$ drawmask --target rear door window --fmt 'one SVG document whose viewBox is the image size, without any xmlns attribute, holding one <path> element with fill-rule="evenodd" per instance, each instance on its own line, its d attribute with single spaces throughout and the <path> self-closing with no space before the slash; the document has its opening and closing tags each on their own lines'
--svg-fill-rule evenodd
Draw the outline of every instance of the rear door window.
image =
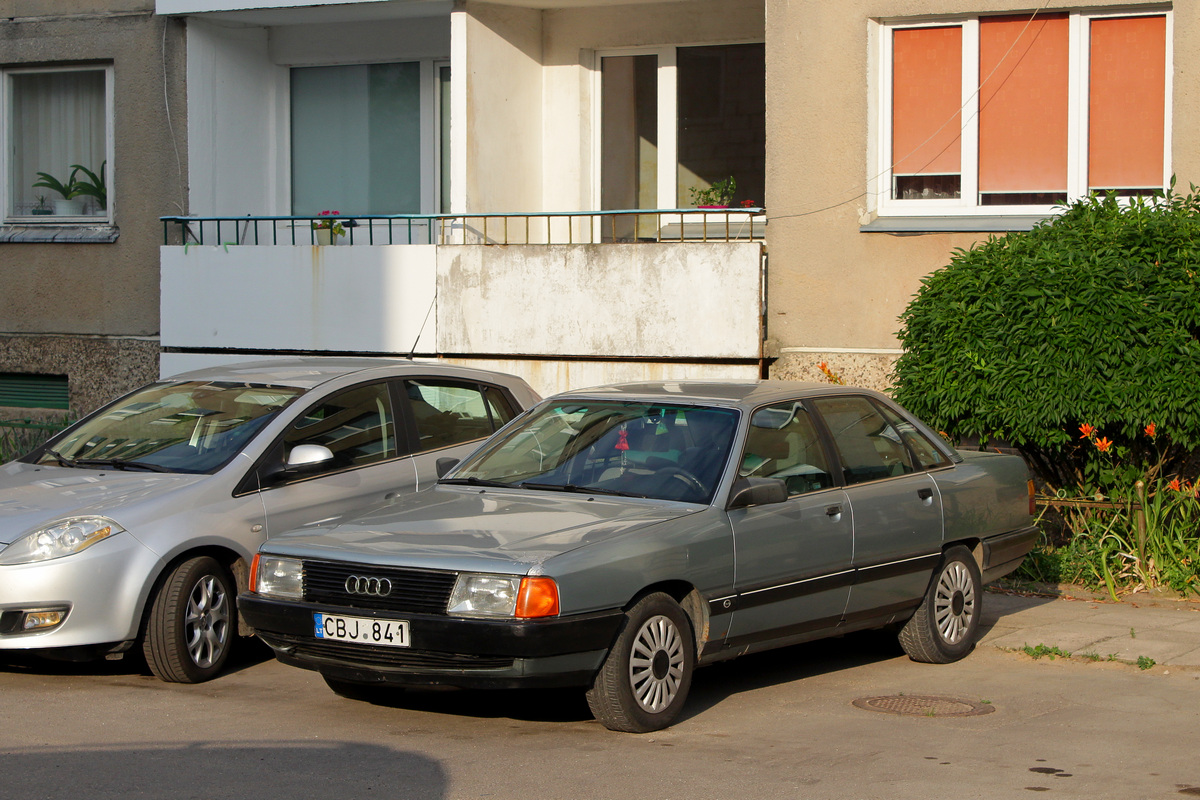
<svg viewBox="0 0 1200 800">
<path fill-rule="evenodd" d="M 515 415 L 514 407 L 504 393 L 495 387 L 466 382 L 431 379 L 412 379 L 403 381 L 403 398 L 414 426 L 418 443 L 415 452 L 423 452 L 443 448 L 487 437 Z"/>
<path fill-rule="evenodd" d="M 912 473 L 918 469 L 905 444 L 900 431 L 886 419 L 871 401 L 864 397 L 821 397 L 813 401 L 830 431 L 840 458 L 844 478 L 847 486 Z"/>
</svg>

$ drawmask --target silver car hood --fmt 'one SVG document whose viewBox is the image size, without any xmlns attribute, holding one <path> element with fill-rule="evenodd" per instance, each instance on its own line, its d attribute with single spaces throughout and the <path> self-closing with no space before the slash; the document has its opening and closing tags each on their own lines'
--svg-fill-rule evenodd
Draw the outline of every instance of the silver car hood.
<svg viewBox="0 0 1200 800">
<path fill-rule="evenodd" d="M 460 570 L 475 569 L 490 562 L 497 565 L 538 564 L 553 556 L 630 531 L 701 511 L 704 506 L 606 496 L 527 490 L 481 489 L 468 487 L 436 485 L 427 490 L 403 497 L 338 526 L 271 537 L 263 550 L 293 556 Z"/>
<path fill-rule="evenodd" d="M 11 462 L 0 467 L 0 544 L 9 544 L 23 534 L 50 521 L 70 516 L 99 515 L 114 517 L 120 510 L 212 477 L 208 475 L 179 474 L 70 468 Z"/>
</svg>

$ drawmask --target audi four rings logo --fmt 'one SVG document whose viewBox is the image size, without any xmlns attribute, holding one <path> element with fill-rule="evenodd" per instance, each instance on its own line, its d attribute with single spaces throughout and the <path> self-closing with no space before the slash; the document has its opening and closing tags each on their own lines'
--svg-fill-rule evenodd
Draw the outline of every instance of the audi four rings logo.
<svg viewBox="0 0 1200 800">
<path fill-rule="evenodd" d="M 384 597 L 389 595 L 392 589 L 392 584 L 389 579 L 376 577 L 351 575 L 345 580 L 345 590 L 350 594 Z"/>
</svg>

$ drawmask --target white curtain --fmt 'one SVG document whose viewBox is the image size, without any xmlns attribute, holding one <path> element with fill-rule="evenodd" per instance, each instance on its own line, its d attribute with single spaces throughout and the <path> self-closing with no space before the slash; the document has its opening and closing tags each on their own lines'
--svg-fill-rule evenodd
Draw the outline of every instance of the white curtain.
<svg viewBox="0 0 1200 800">
<path fill-rule="evenodd" d="M 76 70 L 59 72 L 17 73 L 11 76 L 13 161 L 10 166 L 9 215 L 29 215 L 39 204 L 39 197 L 45 197 L 49 207 L 62 196 L 51 190 L 32 186 L 39 178 L 37 172 L 46 172 L 65 185 L 71 172 L 71 165 L 82 165 L 99 175 L 106 153 L 105 71 L 101 70 Z M 105 214 L 94 198 L 85 198 L 83 213 L 90 215 Z"/>
</svg>

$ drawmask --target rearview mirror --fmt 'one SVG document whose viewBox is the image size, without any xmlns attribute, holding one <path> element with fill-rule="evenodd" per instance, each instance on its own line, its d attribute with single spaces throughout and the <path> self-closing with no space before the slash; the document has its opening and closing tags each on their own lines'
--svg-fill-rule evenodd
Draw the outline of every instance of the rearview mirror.
<svg viewBox="0 0 1200 800">
<path fill-rule="evenodd" d="M 785 481 L 774 478 L 740 478 L 735 481 L 727 507 L 730 510 L 749 506 L 782 503 L 788 499 L 788 491 Z"/>
</svg>

